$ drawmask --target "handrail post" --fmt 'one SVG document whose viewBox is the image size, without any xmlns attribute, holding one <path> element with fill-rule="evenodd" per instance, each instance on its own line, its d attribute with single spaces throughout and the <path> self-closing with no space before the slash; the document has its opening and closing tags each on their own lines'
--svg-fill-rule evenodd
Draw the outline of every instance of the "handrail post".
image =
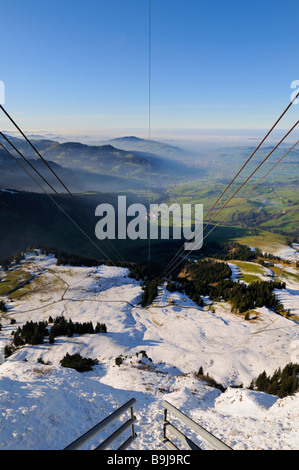
<svg viewBox="0 0 299 470">
<path fill-rule="evenodd" d="M 131 433 L 133 438 L 135 436 L 135 432 L 134 419 L 135 418 L 134 415 L 133 404 L 130 409 L 130 414 L 132 422 L 131 429 Z"/>
<path fill-rule="evenodd" d="M 163 424 L 163 438 L 166 439 L 166 430 L 167 414 L 167 410 L 165 407 L 163 412 L 164 416 L 162 420 Z"/>
</svg>

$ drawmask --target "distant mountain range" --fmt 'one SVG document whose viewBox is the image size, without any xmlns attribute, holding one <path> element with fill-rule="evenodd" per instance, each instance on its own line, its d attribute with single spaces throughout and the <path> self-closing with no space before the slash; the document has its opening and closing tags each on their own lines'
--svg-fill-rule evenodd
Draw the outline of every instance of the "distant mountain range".
<svg viewBox="0 0 299 470">
<path fill-rule="evenodd" d="M 226 147 L 198 153 L 191 153 L 178 147 L 155 141 L 150 141 L 133 136 L 120 137 L 91 145 L 77 142 L 66 142 L 62 143 L 52 139 L 38 139 L 36 135 L 30 137 L 40 153 L 69 189 L 74 192 L 84 192 L 88 191 L 103 192 L 111 192 L 148 189 L 150 180 L 152 189 L 166 188 L 170 185 L 206 179 L 224 182 L 230 180 L 253 152 L 254 148 L 250 146 Z M 11 158 L 4 150 L 0 149 L 0 189 L 8 188 L 22 190 L 40 192 L 38 187 Z M 9 137 L 14 144 L 58 191 L 63 190 L 62 186 L 57 182 L 54 176 L 23 138 Z M 295 149 L 287 157 L 266 179 L 272 181 L 278 178 L 286 181 L 296 175 L 299 158 L 299 150 Z M 287 144 L 283 144 L 273 154 L 256 176 L 263 174 L 285 153 L 288 148 Z M 248 174 L 271 151 L 272 147 L 264 146 L 256 154 L 246 169 Z M 15 156 L 26 166 L 30 173 L 36 176 L 19 155 Z M 11 151 L 8 144 L 3 140 L 3 144 Z"/>
<path fill-rule="evenodd" d="M 155 141 L 144 139 L 138 138 L 134 136 L 126 136 L 122 137 L 113 139 L 101 143 L 111 145 L 120 149 L 128 151 L 141 152 L 148 154 L 154 155 L 172 160 L 177 160 L 181 162 L 188 162 L 193 159 L 194 159 L 197 154 L 194 152 L 184 150 L 179 147 Z"/>
</svg>

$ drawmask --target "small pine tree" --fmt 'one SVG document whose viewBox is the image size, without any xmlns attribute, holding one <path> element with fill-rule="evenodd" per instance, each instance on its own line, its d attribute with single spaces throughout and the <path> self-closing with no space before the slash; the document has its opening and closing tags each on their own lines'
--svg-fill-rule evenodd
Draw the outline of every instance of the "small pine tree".
<svg viewBox="0 0 299 470">
<path fill-rule="evenodd" d="M 55 336 L 53 332 L 51 331 L 53 330 L 50 330 L 49 337 L 49 342 L 50 344 L 54 344 L 55 340 Z"/>
<path fill-rule="evenodd" d="M 118 367 L 119 366 L 123 363 L 123 360 L 121 356 L 119 356 L 115 358 L 115 363 Z"/>
<path fill-rule="evenodd" d="M 256 380 L 256 387 L 258 391 L 267 391 L 269 386 L 269 379 L 267 376 L 265 371 L 263 371 L 258 377 Z"/>
<path fill-rule="evenodd" d="M 106 325 L 99 322 L 97 322 L 95 329 L 95 333 L 105 333 L 107 332 L 107 328 Z"/>
<path fill-rule="evenodd" d="M 34 331 L 30 341 L 29 342 L 30 344 L 35 345 L 42 344 L 43 342 L 43 336 L 38 327 L 37 325 L 34 329 Z"/>
</svg>

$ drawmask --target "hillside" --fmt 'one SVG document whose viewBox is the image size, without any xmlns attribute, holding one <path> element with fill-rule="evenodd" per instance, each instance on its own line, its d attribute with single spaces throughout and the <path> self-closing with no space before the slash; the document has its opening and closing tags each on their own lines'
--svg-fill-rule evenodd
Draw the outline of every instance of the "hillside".
<svg viewBox="0 0 299 470">
<path fill-rule="evenodd" d="M 2 297 L 9 310 L 1 315 L 0 345 L 11 344 L 12 333 L 28 321 L 39 322 L 63 316 L 75 322 L 105 323 L 108 332 L 56 337 L 53 345 L 46 336 L 43 343 L 35 346 L 27 344 L 16 349 L 0 367 L 0 406 L 2 417 L 0 428 L 0 449 L 61 449 L 133 396 L 138 400 L 135 407 L 137 439 L 131 447 L 135 449 L 166 450 L 160 440 L 163 398 L 168 400 L 234 449 L 296 449 L 298 441 L 299 394 L 282 398 L 248 389 L 252 379 L 266 369 L 268 375 L 290 362 L 298 362 L 298 323 L 279 315 L 264 307 L 256 309 L 255 318 L 245 321 L 243 315 L 233 314 L 226 302 L 212 302 L 206 297 L 201 308 L 182 293 L 167 291 L 166 286 L 161 287 L 153 304 L 145 308 L 140 305 L 142 290 L 140 282 L 129 276 L 128 269 L 104 265 L 92 267 L 57 266 L 55 257 L 32 252 L 27 254 L 24 261 L 2 274 Z M 99 362 L 88 372 L 81 372 L 60 366 L 60 361 L 67 354 L 79 353 L 85 358 L 96 358 Z M 223 392 L 199 379 L 197 373 L 200 367 L 227 390 Z M 286 284 L 286 292 L 298 296 L 298 282 L 292 278 L 291 284 Z M 11 284 L 18 279 L 28 280 L 26 284 Z M 240 265 L 233 275 L 239 274 Z M 242 384 L 244 388 L 233 388 Z"/>
<path fill-rule="evenodd" d="M 192 164 L 195 168 L 197 166 L 206 170 L 211 178 L 224 181 L 229 181 L 252 154 L 256 147 L 252 145 L 230 146 L 219 146 L 215 148 L 199 149 L 197 153 L 197 157 L 193 159 Z M 267 177 L 267 181 L 272 182 L 277 181 L 287 183 L 289 179 L 297 176 L 298 172 L 299 152 L 298 148 L 294 148 L 288 155 L 286 159 L 273 170 Z M 240 180 L 244 180 L 268 156 L 275 146 L 264 143 L 259 149 L 249 162 L 245 169 L 241 175 Z M 255 174 L 255 178 L 260 177 L 270 169 L 289 149 L 289 144 L 282 143 L 269 157 Z M 225 173 L 222 171 L 225 167 Z"/>
<path fill-rule="evenodd" d="M 111 251 L 111 244 L 115 246 L 124 259 L 143 263 L 147 258 L 148 240 L 112 240 L 109 245 L 107 240 L 100 241 L 95 237 L 94 228 L 98 219 L 95 215 L 95 208 L 102 203 L 109 203 L 113 205 L 117 214 L 117 200 L 118 194 L 127 195 L 127 206 L 135 202 L 146 204 L 149 202 L 141 189 L 139 194 L 130 191 L 115 193 L 92 192 L 76 194 L 77 200 L 94 221 L 94 225 L 86 226 L 82 221 L 89 222 L 83 211 L 78 209 L 69 195 L 64 195 L 64 203 L 58 196 L 54 195 L 54 200 L 61 205 L 74 220 L 92 239 L 97 245 L 92 244 L 54 203 L 44 194 L 30 192 L 0 189 L 0 219 L 4 222 L 0 223 L 0 260 L 19 251 L 23 251 L 29 246 L 40 244 L 49 246 L 91 258 L 103 259 L 103 252 L 110 258 L 115 259 L 115 252 Z M 153 262 L 163 263 L 175 247 L 176 251 L 181 246 L 181 240 L 159 240 L 152 240 L 152 256 Z M 70 207 L 77 212 L 77 216 L 71 211 Z M 98 245 L 102 252 L 96 248 Z"/>
<path fill-rule="evenodd" d="M 123 150 L 130 151 L 147 153 L 149 152 L 153 155 L 164 157 L 168 159 L 188 162 L 193 159 L 197 156 L 196 152 L 191 152 L 177 146 L 168 144 L 154 140 L 141 139 L 135 136 L 124 136 L 126 137 L 121 137 L 102 142 L 102 144 L 108 144 Z"/>
<path fill-rule="evenodd" d="M 265 169 L 253 182 L 249 182 L 240 190 L 244 177 L 234 182 L 227 192 L 219 202 L 213 215 L 213 223 L 220 222 L 220 228 L 211 235 L 218 241 L 230 234 L 231 238 L 250 246 L 274 253 L 280 246 L 287 244 L 299 235 L 297 219 L 299 201 L 298 196 L 298 181 L 296 177 L 297 168 L 286 180 L 275 177 L 273 181 L 264 180 L 258 186 L 254 187 L 260 177 L 264 174 Z M 181 204 L 192 203 L 201 203 L 206 211 L 214 204 L 225 189 L 225 184 L 220 181 L 214 181 L 192 182 L 179 184 L 169 189 L 166 201 L 169 205 L 174 202 Z M 232 198 L 233 193 L 237 194 Z"/>
<path fill-rule="evenodd" d="M 63 186 L 56 178 L 52 172 L 42 160 L 38 159 L 28 158 L 29 165 L 20 157 L 17 160 L 19 164 L 10 157 L 4 150 L 0 149 L 0 188 L 6 189 L 9 188 L 20 191 L 29 191 L 39 193 L 43 193 L 43 191 L 32 178 L 32 177 L 48 192 L 53 192 L 49 185 L 45 183 L 42 177 L 59 193 L 66 193 L 66 189 Z M 62 166 L 50 160 L 45 160 L 50 167 L 64 183 L 70 191 L 75 192 L 97 191 L 106 192 L 136 189 L 142 190 L 144 184 L 133 178 L 116 176 L 96 173 L 79 169 L 74 169 Z M 34 169 L 35 169 L 43 176 L 41 177 L 37 174 Z M 26 173 L 22 167 L 28 172 Z"/>
<path fill-rule="evenodd" d="M 203 176 L 206 171 L 198 167 L 192 169 L 182 161 L 172 160 L 163 156 L 163 152 L 159 155 L 153 154 L 149 155 L 148 151 L 140 152 L 118 148 L 109 144 L 101 145 L 89 145 L 78 142 L 66 142 L 60 143 L 53 140 L 42 139 L 34 141 L 34 145 L 44 159 L 50 161 L 52 165 L 59 165 L 59 170 L 68 168 L 69 172 L 65 171 L 65 176 L 69 177 L 70 170 L 81 181 L 81 185 L 78 184 L 77 191 L 82 191 L 84 187 L 93 190 L 99 190 L 99 186 L 103 181 L 95 176 L 118 178 L 114 183 L 118 181 L 120 190 L 125 182 L 127 188 L 126 179 L 129 179 L 130 189 L 140 189 L 140 181 L 147 181 L 149 172 L 155 177 L 152 182 L 153 186 L 161 187 L 177 181 L 183 181 L 191 177 Z M 10 137 L 10 141 L 28 158 L 36 160 L 39 158 L 26 141 L 15 137 Z M 0 155 L 0 165 L 2 160 L 7 165 L 8 159 L 3 150 Z M 0 137 L 0 141 L 4 143 L 6 147 L 10 146 Z M 115 191 L 118 188 L 115 183 Z"/>
</svg>

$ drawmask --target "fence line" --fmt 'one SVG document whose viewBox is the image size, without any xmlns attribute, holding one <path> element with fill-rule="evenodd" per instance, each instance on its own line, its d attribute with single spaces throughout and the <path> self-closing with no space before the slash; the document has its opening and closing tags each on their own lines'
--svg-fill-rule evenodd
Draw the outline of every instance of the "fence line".
<svg viewBox="0 0 299 470">
<path fill-rule="evenodd" d="M 170 412 L 186 425 L 188 426 L 205 440 L 211 444 L 215 449 L 220 450 L 232 450 L 232 449 L 212 434 L 202 427 L 195 422 L 175 407 L 166 401 L 162 401 L 162 406 L 164 407 L 163 426 L 163 434 L 161 438 L 163 442 L 169 449 L 174 450 L 179 450 L 177 446 L 168 438 L 167 434 L 167 430 L 177 438 L 185 445 L 192 450 L 201 450 L 199 446 L 186 436 L 167 419 L 167 413 Z"/>
</svg>

